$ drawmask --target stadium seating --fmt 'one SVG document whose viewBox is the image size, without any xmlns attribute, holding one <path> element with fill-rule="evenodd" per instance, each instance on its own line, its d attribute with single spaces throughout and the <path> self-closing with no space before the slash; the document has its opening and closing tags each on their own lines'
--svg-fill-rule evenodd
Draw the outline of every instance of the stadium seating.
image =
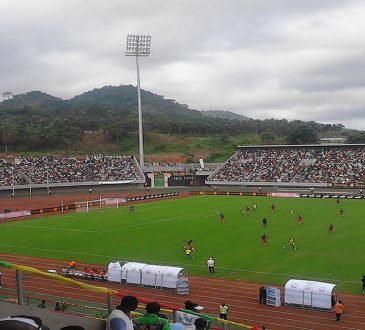
<svg viewBox="0 0 365 330">
<path fill-rule="evenodd" d="M 80 158 L 68 156 L 45 156 L 41 157 L 18 157 L 11 163 L 2 159 L 0 161 L 0 185 L 4 186 L 32 184 L 63 183 L 70 183 L 106 181 L 141 180 L 142 178 L 140 169 L 132 156 L 87 156 Z"/>
<path fill-rule="evenodd" d="M 257 183 L 261 182 L 276 183 L 303 183 L 314 184 L 319 183 L 335 185 L 340 184 L 351 184 L 353 185 L 365 183 L 365 146 L 355 146 L 345 145 L 343 146 L 303 146 L 293 147 L 293 146 L 241 148 L 227 162 L 211 175 L 207 179 L 208 182 L 246 182 Z"/>
</svg>

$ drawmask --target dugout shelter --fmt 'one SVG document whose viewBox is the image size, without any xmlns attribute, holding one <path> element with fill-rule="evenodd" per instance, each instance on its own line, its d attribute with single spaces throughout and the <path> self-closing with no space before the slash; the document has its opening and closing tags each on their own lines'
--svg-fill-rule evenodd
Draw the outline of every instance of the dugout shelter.
<svg viewBox="0 0 365 330">
<path fill-rule="evenodd" d="M 312 281 L 293 279 L 291 279 L 285 283 L 285 288 L 284 305 L 295 305 L 305 307 L 315 308 L 322 309 L 331 310 L 333 306 L 332 305 L 333 298 L 335 295 L 335 291 L 336 285 L 331 283 Z"/>
<path fill-rule="evenodd" d="M 122 280 L 124 282 L 130 284 L 137 284 L 139 285 L 143 283 L 141 283 L 142 277 L 142 269 L 148 265 L 144 263 L 132 262 L 127 262 L 123 264 L 121 272 Z"/>
<path fill-rule="evenodd" d="M 108 273 L 107 278 L 108 282 L 116 282 L 121 283 L 122 279 L 122 267 L 124 263 L 119 261 L 111 261 L 108 265 Z"/>
<path fill-rule="evenodd" d="M 178 282 L 178 278 L 183 275 L 183 268 L 175 267 L 166 267 L 163 272 L 162 285 L 163 289 L 164 288 L 176 289 L 177 287 Z"/>
<path fill-rule="evenodd" d="M 161 288 L 174 289 L 178 288 L 178 281 L 179 277 L 183 276 L 183 268 L 158 265 L 150 265 L 145 263 L 113 261 L 108 264 L 108 281 L 111 282 L 152 286 Z"/>
<path fill-rule="evenodd" d="M 142 270 L 142 274 L 141 283 L 142 285 L 158 287 L 162 287 L 163 277 L 164 272 L 165 268 L 169 268 L 167 266 L 151 265 L 146 265 Z"/>
</svg>

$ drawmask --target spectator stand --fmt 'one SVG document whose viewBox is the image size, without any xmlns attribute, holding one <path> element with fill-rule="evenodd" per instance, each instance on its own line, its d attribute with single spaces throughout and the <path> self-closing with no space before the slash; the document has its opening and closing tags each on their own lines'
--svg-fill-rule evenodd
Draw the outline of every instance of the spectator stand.
<svg viewBox="0 0 365 330">
<path fill-rule="evenodd" d="M 46 188 L 49 194 L 51 188 L 59 188 L 71 186 L 94 186 L 112 184 L 130 184 L 141 185 L 145 183 L 145 177 L 143 172 L 134 156 L 103 156 L 99 155 L 95 156 L 86 155 L 82 157 L 61 156 L 25 157 L 19 157 L 15 159 L 13 163 L 0 158 L 0 190 L 10 190 L 29 189 L 29 193 L 31 194 L 32 189 Z"/>
<path fill-rule="evenodd" d="M 297 146 L 293 145 L 263 146 L 238 146 L 239 150 L 207 178 L 206 184 L 210 185 L 255 186 L 255 185 L 281 187 L 285 186 L 294 187 L 363 187 L 365 183 L 365 144 L 345 145 L 311 145 Z"/>
</svg>

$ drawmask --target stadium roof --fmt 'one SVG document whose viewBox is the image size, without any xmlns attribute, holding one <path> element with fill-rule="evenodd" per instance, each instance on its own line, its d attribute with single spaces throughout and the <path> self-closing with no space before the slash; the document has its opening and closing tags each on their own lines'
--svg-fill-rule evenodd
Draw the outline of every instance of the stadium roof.
<svg viewBox="0 0 365 330">
<path fill-rule="evenodd" d="M 311 144 L 309 145 L 237 145 L 237 148 L 284 148 L 282 147 L 289 148 L 293 148 L 293 147 L 297 148 L 322 147 L 354 147 L 352 146 L 359 147 L 365 147 L 365 144 Z"/>
</svg>

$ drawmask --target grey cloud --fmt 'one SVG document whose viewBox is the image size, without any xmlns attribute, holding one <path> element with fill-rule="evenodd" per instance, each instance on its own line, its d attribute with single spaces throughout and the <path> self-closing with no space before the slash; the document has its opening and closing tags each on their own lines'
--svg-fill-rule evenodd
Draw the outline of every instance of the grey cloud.
<svg viewBox="0 0 365 330">
<path fill-rule="evenodd" d="M 22 93 L 33 89 L 42 90 L 56 96 L 68 98 L 93 88 L 105 85 L 136 84 L 135 60 L 124 56 L 125 40 L 128 33 L 152 34 L 152 49 L 150 57 L 141 60 L 142 87 L 178 101 L 198 110 L 219 109 L 235 111 L 255 118 L 279 118 L 327 121 L 332 120 L 365 129 L 365 123 L 361 110 L 365 102 L 362 96 L 364 85 L 364 51 L 362 37 L 365 33 L 365 4 L 360 0 L 241 0 L 200 0 L 156 0 L 132 1 L 109 0 L 105 2 L 80 0 L 69 1 L 53 0 L 13 1 L 0 0 L 0 29 L 8 32 L 0 34 L 0 91 L 10 90 L 14 93 Z"/>
</svg>

